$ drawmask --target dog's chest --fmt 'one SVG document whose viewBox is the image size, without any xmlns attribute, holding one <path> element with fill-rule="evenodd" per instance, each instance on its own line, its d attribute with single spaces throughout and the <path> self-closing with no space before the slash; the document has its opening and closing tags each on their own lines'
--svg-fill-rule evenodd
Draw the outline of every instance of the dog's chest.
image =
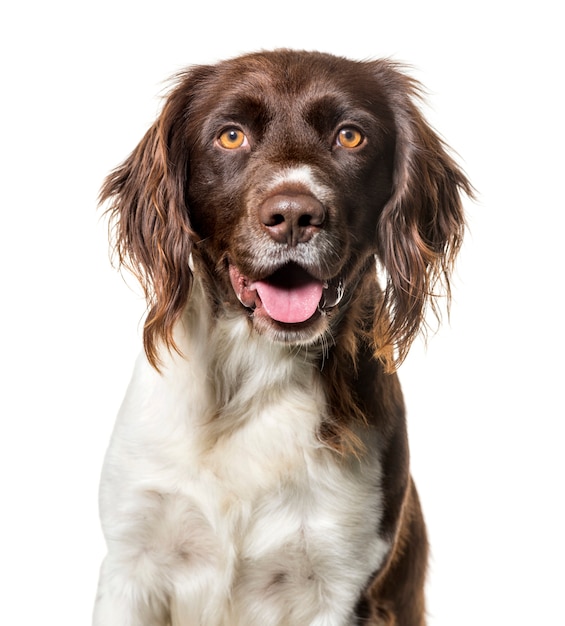
<svg viewBox="0 0 565 626">
<path fill-rule="evenodd" d="M 344 620 L 370 575 L 380 564 L 387 546 L 377 535 L 380 516 L 379 497 L 380 467 L 376 464 L 337 460 L 334 453 L 319 447 L 313 435 L 313 414 L 304 409 L 312 398 L 302 397 L 304 406 L 280 398 L 279 403 L 258 412 L 255 422 L 228 436 L 203 457 L 198 471 L 178 496 L 175 527 L 186 516 L 194 520 L 182 538 L 182 552 L 188 555 L 186 567 L 178 570 L 179 579 L 196 576 L 207 588 L 208 605 L 202 607 L 202 615 L 217 611 L 217 624 L 310 623 L 319 611 L 320 598 L 325 598 L 327 614 L 342 611 Z M 194 597 L 189 602 L 176 597 L 177 623 L 184 624 L 194 608 Z M 195 549 L 199 555 L 195 568 L 191 563 Z"/>
<path fill-rule="evenodd" d="M 183 373 L 183 386 L 173 378 L 138 377 L 128 395 L 135 399 L 136 407 L 125 403 L 108 460 L 107 492 L 111 492 L 106 523 L 123 533 L 122 539 L 131 546 L 132 565 L 148 587 L 163 586 L 162 594 L 170 598 L 171 621 L 182 626 L 196 624 L 240 626 L 313 623 L 319 614 L 335 616 L 319 624 L 349 624 L 355 604 L 370 575 L 379 568 L 389 547 L 377 534 L 381 515 L 380 490 L 381 469 L 377 453 L 345 460 L 319 443 L 316 433 L 326 410 L 324 394 L 316 370 L 305 363 L 297 369 L 289 362 L 274 361 L 268 373 L 264 355 L 253 376 L 240 376 L 238 383 L 221 398 L 231 366 L 227 361 L 215 378 L 191 362 Z M 119 475 L 112 472 L 113 459 L 119 459 Z M 125 492 L 127 501 L 117 501 Z"/>
</svg>

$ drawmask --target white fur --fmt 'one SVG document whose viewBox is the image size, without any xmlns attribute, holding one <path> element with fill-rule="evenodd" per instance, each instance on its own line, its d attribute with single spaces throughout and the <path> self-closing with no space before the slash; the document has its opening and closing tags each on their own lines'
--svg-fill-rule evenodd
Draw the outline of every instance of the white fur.
<svg viewBox="0 0 565 626">
<path fill-rule="evenodd" d="M 101 515 L 109 552 L 102 567 L 94 618 L 94 626 L 347 626 L 354 624 L 354 607 L 369 577 L 381 564 L 390 546 L 376 534 L 380 519 L 380 467 L 375 450 L 365 459 L 343 459 L 322 445 L 315 434 L 327 408 L 319 374 L 306 349 L 294 349 L 274 343 L 254 332 L 243 316 L 227 317 L 213 322 L 200 286 L 196 283 L 184 320 L 178 325 L 176 339 L 183 355 L 164 353 L 162 373 L 156 371 L 140 356 L 118 418 L 105 463 L 101 486 Z M 375 448 L 374 433 L 363 433 L 366 445 Z"/>
<path fill-rule="evenodd" d="M 272 192 L 280 187 L 284 188 L 288 185 L 293 183 L 301 185 L 315 197 L 319 199 L 322 203 L 327 204 L 333 200 L 334 195 L 330 187 L 318 182 L 315 171 L 310 165 L 301 165 L 281 168 L 281 171 L 274 175 L 267 186 L 268 191 Z"/>
</svg>

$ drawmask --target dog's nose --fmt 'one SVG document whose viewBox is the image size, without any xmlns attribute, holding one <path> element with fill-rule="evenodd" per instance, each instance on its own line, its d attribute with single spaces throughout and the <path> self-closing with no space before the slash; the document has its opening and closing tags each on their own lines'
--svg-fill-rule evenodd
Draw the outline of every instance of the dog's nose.
<svg viewBox="0 0 565 626">
<path fill-rule="evenodd" d="M 309 241 L 315 233 L 319 231 L 323 224 L 325 217 L 325 211 L 323 205 L 313 196 L 306 194 L 278 194 L 268 198 L 261 206 L 259 210 L 259 217 L 262 224 L 274 241 L 292 246 Z"/>
</svg>

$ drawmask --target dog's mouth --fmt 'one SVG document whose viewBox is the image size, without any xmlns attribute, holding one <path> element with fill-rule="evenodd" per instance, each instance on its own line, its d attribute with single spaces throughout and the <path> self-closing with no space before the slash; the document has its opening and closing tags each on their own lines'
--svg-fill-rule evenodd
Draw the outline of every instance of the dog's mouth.
<svg viewBox="0 0 565 626">
<path fill-rule="evenodd" d="M 323 281 L 315 277 L 297 263 L 288 263 L 279 268 L 271 274 L 259 280 L 251 280 L 234 265 L 229 264 L 229 275 L 235 294 L 243 306 L 253 311 L 255 315 L 266 317 L 279 324 L 286 325 L 304 324 L 337 305 L 343 297 L 343 288 L 340 280 Z"/>
</svg>

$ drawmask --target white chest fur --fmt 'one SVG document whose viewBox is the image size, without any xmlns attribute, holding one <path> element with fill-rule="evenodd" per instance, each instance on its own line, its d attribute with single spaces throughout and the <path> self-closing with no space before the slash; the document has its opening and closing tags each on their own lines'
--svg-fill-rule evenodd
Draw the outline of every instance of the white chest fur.
<svg viewBox="0 0 565 626">
<path fill-rule="evenodd" d="M 370 574 L 378 568 L 390 546 L 376 535 L 380 519 L 380 465 L 375 451 L 363 459 L 343 459 L 320 444 L 316 433 L 327 407 L 318 371 L 303 352 L 294 354 L 251 333 L 245 319 L 224 320 L 209 329 L 205 311 L 192 311 L 176 337 L 185 358 L 167 355 L 162 374 L 156 373 L 142 357 L 138 362 L 107 455 L 101 489 L 101 514 L 109 552 L 102 569 L 94 623 L 98 626 L 130 625 L 219 626 L 337 626 L 353 624 L 353 608 Z"/>
</svg>

